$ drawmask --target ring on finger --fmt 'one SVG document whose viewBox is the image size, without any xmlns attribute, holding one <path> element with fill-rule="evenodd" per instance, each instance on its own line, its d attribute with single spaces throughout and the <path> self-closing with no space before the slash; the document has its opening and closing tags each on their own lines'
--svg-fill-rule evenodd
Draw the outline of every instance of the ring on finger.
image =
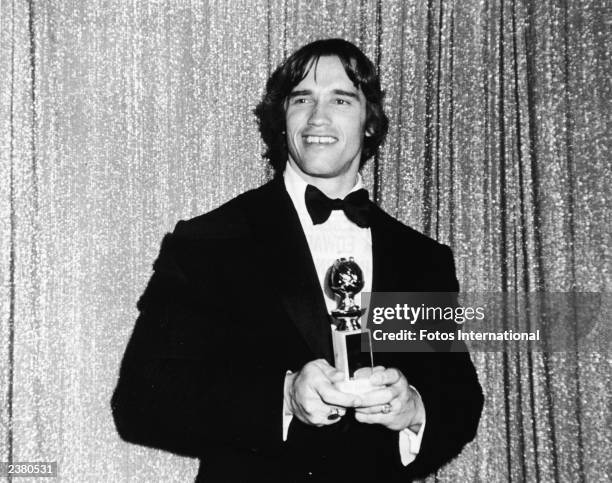
<svg viewBox="0 0 612 483">
<path fill-rule="evenodd" d="M 337 419 L 340 418 L 340 412 L 339 408 L 335 407 L 331 407 L 330 409 L 330 413 L 327 417 L 327 419 L 332 421 Z"/>
<path fill-rule="evenodd" d="M 391 412 L 391 404 L 387 403 L 382 406 L 381 411 L 383 414 L 387 414 Z"/>
</svg>

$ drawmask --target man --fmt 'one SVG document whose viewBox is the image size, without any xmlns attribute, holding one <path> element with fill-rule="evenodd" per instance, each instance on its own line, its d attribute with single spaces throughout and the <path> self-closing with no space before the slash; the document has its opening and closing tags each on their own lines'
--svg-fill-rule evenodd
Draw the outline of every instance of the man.
<svg viewBox="0 0 612 483">
<path fill-rule="evenodd" d="M 344 375 L 333 368 L 329 311 L 337 305 L 325 282 L 327 270 L 338 256 L 353 256 L 364 272 L 365 291 L 402 291 L 453 292 L 458 290 L 451 250 L 406 227 L 368 201 L 357 170 L 376 152 L 387 131 L 387 119 L 382 109 L 382 91 L 373 65 L 357 47 L 343 40 L 331 39 L 307 44 L 286 60 L 269 79 L 264 99 L 255 110 L 276 176 L 270 183 L 242 195 L 210 213 L 180 224 L 164 238 L 152 277 L 138 305 L 140 314 L 125 354 L 111 406 L 118 430 L 123 439 L 202 459 L 198 481 L 404 481 L 429 474 L 456 456 L 475 434 L 484 399 L 468 353 L 435 353 L 375 354 L 377 368 L 361 371 L 358 377 L 369 378 L 373 390 L 357 395 L 344 393 L 335 385 Z"/>
</svg>

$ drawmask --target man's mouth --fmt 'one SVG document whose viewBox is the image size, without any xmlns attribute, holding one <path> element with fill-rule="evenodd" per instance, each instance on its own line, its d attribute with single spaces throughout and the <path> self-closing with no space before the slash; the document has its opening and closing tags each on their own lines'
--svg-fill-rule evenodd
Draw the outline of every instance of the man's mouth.
<svg viewBox="0 0 612 483">
<path fill-rule="evenodd" d="M 307 144 L 331 144 L 336 142 L 337 138 L 330 136 L 320 136 L 306 135 L 308 136 L 304 136 L 304 142 Z"/>
</svg>

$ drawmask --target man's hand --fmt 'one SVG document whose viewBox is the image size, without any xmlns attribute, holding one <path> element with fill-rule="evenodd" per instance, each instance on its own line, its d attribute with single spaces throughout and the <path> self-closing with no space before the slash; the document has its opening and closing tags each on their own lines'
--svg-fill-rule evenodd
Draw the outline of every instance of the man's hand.
<svg viewBox="0 0 612 483">
<path fill-rule="evenodd" d="M 372 385 L 380 387 L 361 395 L 361 402 L 355 410 L 355 417 L 358 422 L 369 424 L 380 424 L 392 430 L 399 431 L 409 427 L 416 434 L 425 420 L 425 410 L 421 398 L 415 390 L 411 388 L 403 374 L 397 369 L 378 366 L 372 369 L 366 368 L 358 370 L 355 377 L 368 377 Z"/>
<path fill-rule="evenodd" d="M 345 413 L 347 408 L 362 405 L 359 397 L 339 391 L 334 387 L 334 383 L 343 379 L 344 375 L 333 367 L 324 359 L 318 359 L 308 363 L 297 373 L 288 375 L 285 384 L 285 404 L 290 410 L 293 415 L 306 424 L 318 426 L 329 425 L 338 421 Z"/>
</svg>

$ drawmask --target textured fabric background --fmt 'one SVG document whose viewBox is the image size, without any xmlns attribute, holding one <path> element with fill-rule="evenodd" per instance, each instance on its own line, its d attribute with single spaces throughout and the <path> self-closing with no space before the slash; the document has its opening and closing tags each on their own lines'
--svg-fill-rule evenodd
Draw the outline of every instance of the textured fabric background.
<svg viewBox="0 0 612 483">
<path fill-rule="evenodd" d="M 146 283 L 162 237 L 177 221 L 206 211 L 270 178 L 252 113 L 270 72 L 287 54 L 309 40 L 340 35 L 358 44 L 380 67 L 392 129 L 379 157 L 365 167 L 365 182 L 379 204 L 404 222 L 452 246 L 464 291 L 610 291 L 610 2 L 603 0 L 209 1 L 162 1 L 0 0 L 0 459 L 58 461 L 62 481 L 188 481 L 194 478 L 198 462 L 121 442 L 114 429 L 108 405 L 121 357 L 137 314 L 135 304 Z M 458 459 L 437 474 L 442 481 L 608 481 L 612 439 L 610 425 L 611 355 L 606 350 L 568 354 L 518 353 L 473 355 L 487 399 L 478 437 Z"/>
</svg>

